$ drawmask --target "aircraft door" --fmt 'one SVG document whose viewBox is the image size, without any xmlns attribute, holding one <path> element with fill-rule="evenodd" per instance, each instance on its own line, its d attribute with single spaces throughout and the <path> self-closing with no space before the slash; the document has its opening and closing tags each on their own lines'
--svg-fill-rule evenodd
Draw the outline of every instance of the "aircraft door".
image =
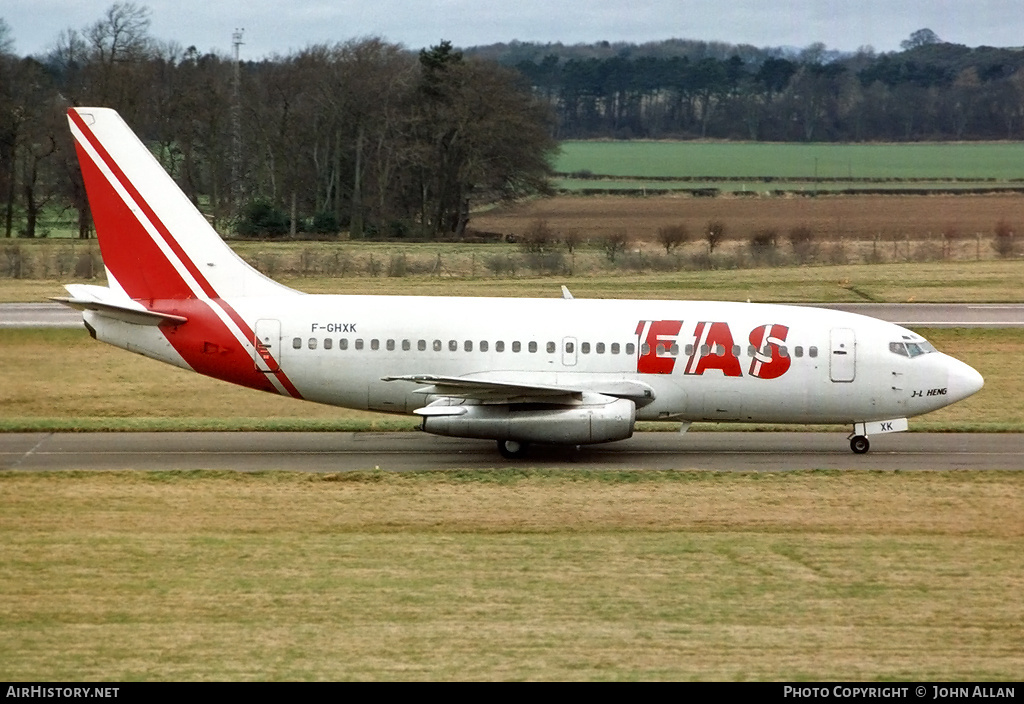
<svg viewBox="0 0 1024 704">
<path fill-rule="evenodd" d="M 855 330 L 847 328 L 832 328 L 830 336 L 830 374 L 832 382 L 850 382 L 854 381 L 856 369 L 856 345 Z"/>
<path fill-rule="evenodd" d="M 266 373 L 274 373 L 280 370 L 281 348 L 281 326 L 280 321 L 273 319 L 261 319 L 256 321 L 254 333 L 254 362 L 257 370 Z"/>
<path fill-rule="evenodd" d="M 577 361 L 577 341 L 575 337 L 564 337 L 562 343 L 562 351 L 563 349 L 562 360 L 564 366 L 575 366 Z"/>
</svg>

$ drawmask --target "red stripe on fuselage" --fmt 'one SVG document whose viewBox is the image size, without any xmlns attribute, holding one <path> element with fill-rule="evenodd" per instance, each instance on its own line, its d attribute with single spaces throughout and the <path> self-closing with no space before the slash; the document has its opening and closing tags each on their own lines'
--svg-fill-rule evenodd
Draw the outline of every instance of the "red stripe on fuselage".
<svg viewBox="0 0 1024 704">
<path fill-rule="evenodd" d="M 187 363 L 197 372 L 256 389 L 279 393 L 265 373 L 255 370 L 252 358 L 206 301 L 201 299 L 146 230 L 139 219 L 81 145 L 75 142 L 105 265 L 130 297 L 165 312 L 184 315 L 189 323 L 176 327 L 160 327 L 166 338 Z M 104 164 L 145 215 L 164 242 L 193 278 L 204 294 L 225 311 L 246 339 L 254 341 L 254 333 L 245 321 L 215 290 L 78 113 L 69 109 L 69 115 Z M 302 396 L 281 370 L 274 374 L 288 394 L 296 398 Z M 153 304 L 160 299 L 159 309 Z"/>
</svg>

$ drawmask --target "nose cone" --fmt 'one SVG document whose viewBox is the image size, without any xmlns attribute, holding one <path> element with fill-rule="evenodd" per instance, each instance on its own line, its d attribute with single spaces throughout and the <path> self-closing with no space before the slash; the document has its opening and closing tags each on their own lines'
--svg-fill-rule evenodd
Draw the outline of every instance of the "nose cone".
<svg viewBox="0 0 1024 704">
<path fill-rule="evenodd" d="M 947 398 L 952 402 L 964 399 L 978 392 L 984 386 L 984 380 L 980 373 L 967 364 L 952 358 L 948 358 L 948 385 Z"/>
</svg>

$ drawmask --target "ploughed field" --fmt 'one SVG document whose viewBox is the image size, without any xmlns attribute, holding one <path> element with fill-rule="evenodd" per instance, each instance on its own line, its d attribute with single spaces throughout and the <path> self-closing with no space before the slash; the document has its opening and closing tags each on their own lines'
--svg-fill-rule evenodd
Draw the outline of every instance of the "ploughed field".
<svg viewBox="0 0 1024 704">
<path fill-rule="evenodd" d="M 748 241 L 759 230 L 776 229 L 781 241 L 796 227 L 809 227 L 820 242 L 873 243 L 877 237 L 883 242 L 942 242 L 945 235 L 954 235 L 964 257 L 975 258 L 978 234 L 982 237 L 981 258 L 996 256 L 990 243 L 997 223 L 1003 219 L 1016 231 L 1024 230 L 1024 195 L 1014 194 L 908 196 L 904 195 L 808 196 L 745 197 L 725 195 L 709 198 L 680 194 L 648 196 L 560 196 L 503 207 L 474 215 L 470 227 L 479 231 L 521 235 L 537 221 L 545 221 L 556 235 L 576 235 L 585 240 L 605 237 L 624 232 L 636 241 L 649 240 L 655 247 L 658 228 L 684 224 L 693 240 L 700 239 L 709 221 L 718 220 L 725 225 L 726 240 Z"/>
</svg>

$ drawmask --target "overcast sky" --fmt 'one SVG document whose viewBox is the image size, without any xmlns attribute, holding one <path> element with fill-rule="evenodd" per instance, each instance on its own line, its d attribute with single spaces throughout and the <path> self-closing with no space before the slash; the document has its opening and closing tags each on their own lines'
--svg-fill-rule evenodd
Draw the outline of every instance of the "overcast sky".
<svg viewBox="0 0 1024 704">
<path fill-rule="evenodd" d="M 418 50 L 446 39 L 458 47 L 513 41 L 588 43 L 602 40 L 640 42 L 677 38 L 721 41 L 734 44 L 802 47 L 821 41 L 831 49 L 851 51 L 869 45 L 879 52 L 899 50 L 899 43 L 917 29 L 929 27 L 944 41 L 974 46 L 1018 47 L 1024 45 L 1024 1 L 1012 0 L 585 0 L 576 3 L 547 0 L 260 0 L 151 0 L 137 3 L 151 8 L 151 36 L 208 51 L 230 52 L 232 30 L 244 27 L 243 59 L 256 59 L 305 47 L 309 44 L 340 41 L 372 35 Z M 42 53 L 52 46 L 62 28 L 81 29 L 95 22 L 113 2 L 109 0 L 2 0 L 0 14 L 9 24 L 17 55 Z"/>
</svg>

